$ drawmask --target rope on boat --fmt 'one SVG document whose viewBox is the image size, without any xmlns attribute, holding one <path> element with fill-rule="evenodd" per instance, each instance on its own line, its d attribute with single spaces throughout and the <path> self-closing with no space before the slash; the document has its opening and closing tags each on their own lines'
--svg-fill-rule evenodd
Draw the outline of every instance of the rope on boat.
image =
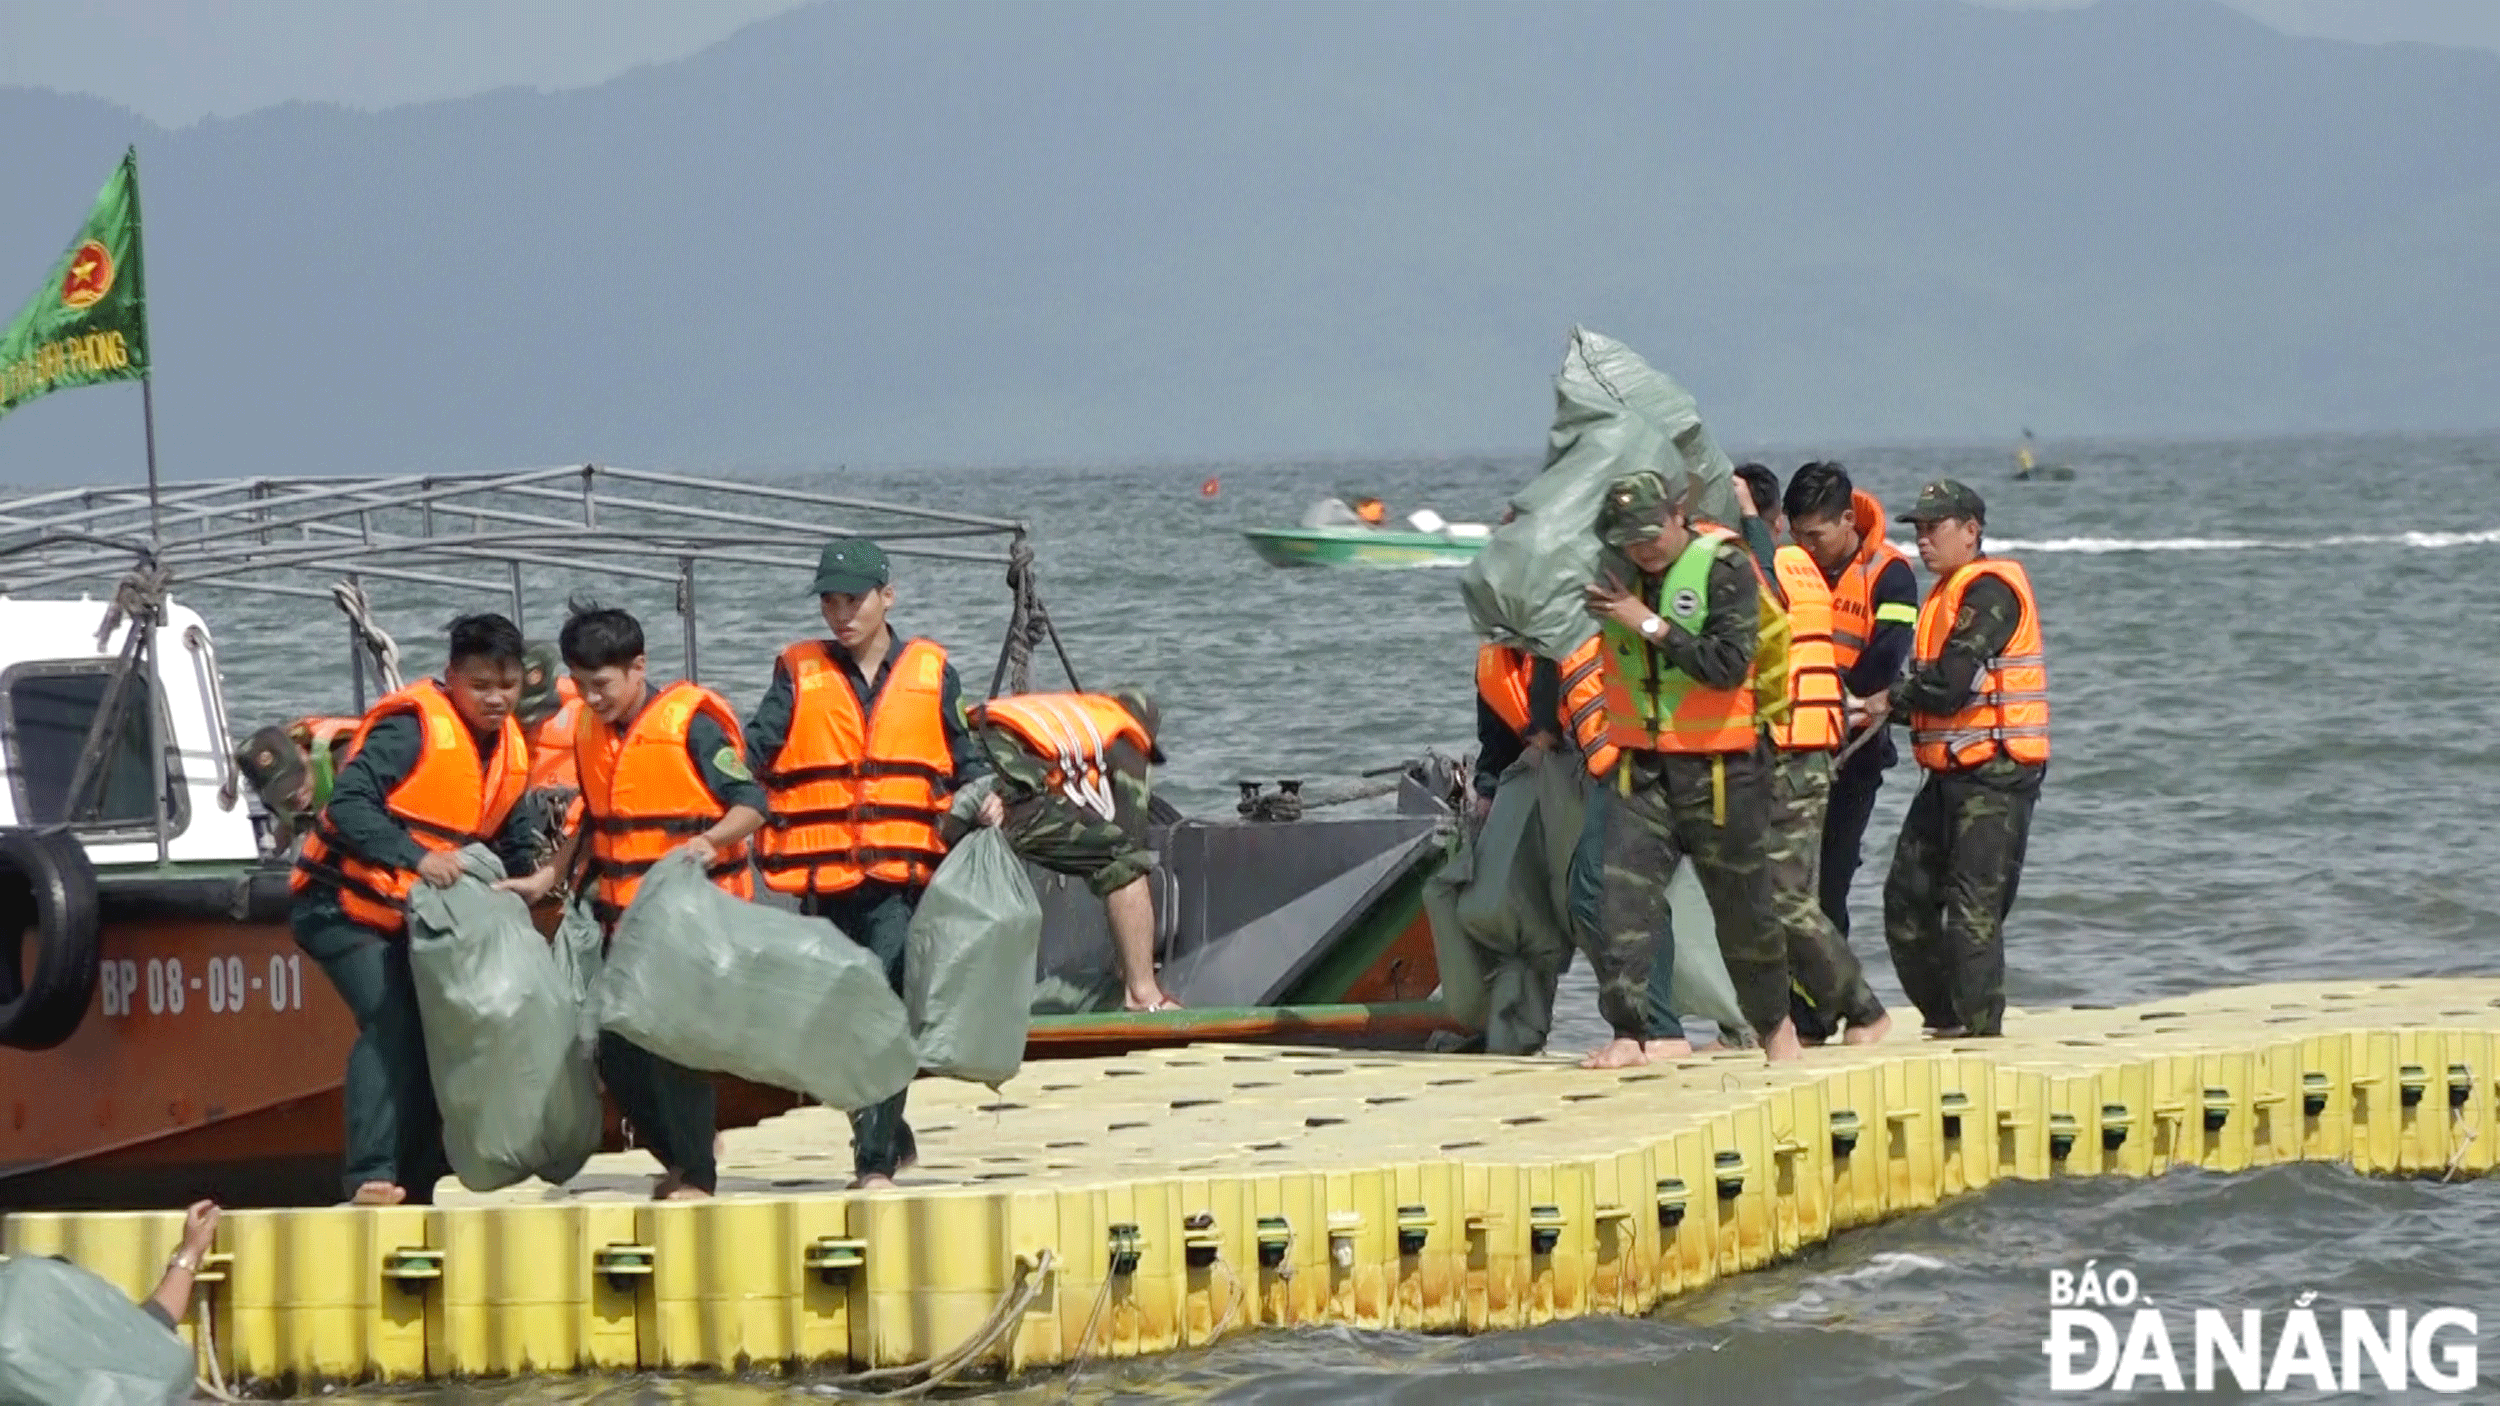
<svg viewBox="0 0 2500 1406">
<path fill-rule="evenodd" d="M 990 697 L 1000 696 L 1003 685 L 1008 693 L 1030 692 L 1032 658 L 1036 648 L 1046 640 L 1053 648 L 1072 691 L 1083 691 L 1071 662 L 1038 595 L 1031 546 L 1019 532 L 1010 549 L 1007 579 L 1011 594 L 1011 616 L 1000 659 L 990 684 Z"/>
<path fill-rule="evenodd" d="M 372 658 L 380 684 L 379 693 L 385 695 L 399 691 L 404 686 L 400 671 L 400 651 L 393 638 L 373 620 L 369 599 L 360 584 L 343 580 L 332 584 L 331 591 L 334 600 L 348 620 L 357 642 Z"/>
<path fill-rule="evenodd" d="M 1047 1281 L 1058 1271 L 1056 1252 L 1045 1248 L 1033 1261 L 1019 1255 L 1016 1277 L 983 1323 L 959 1347 L 923 1363 L 870 1370 L 829 1379 L 818 1385 L 819 1392 L 836 1392 L 883 1382 L 901 1380 L 909 1383 L 895 1390 L 873 1393 L 884 1399 L 910 1399 L 920 1397 L 945 1384 L 985 1355 L 1039 1298 Z"/>
</svg>

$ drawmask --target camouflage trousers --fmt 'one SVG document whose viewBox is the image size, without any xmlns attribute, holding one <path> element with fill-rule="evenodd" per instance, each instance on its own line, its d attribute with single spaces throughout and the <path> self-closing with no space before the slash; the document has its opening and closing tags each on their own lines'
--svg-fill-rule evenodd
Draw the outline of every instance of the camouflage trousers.
<svg viewBox="0 0 2500 1406">
<path fill-rule="evenodd" d="M 2033 812 L 2046 766 L 2026 766 L 2002 758 L 1966 771 L 1930 772 L 1906 814 L 1884 890 L 1886 940 L 1898 978 L 1930 1029 L 1960 1029 L 1975 1037 L 2002 1034 L 2005 966 L 2002 925 L 2015 900 Z"/>
<path fill-rule="evenodd" d="M 1598 940 L 1590 953 L 1600 990 L 1600 1011 L 1619 1038 L 1645 1039 L 1650 1025 L 1648 990 L 1654 949 L 1671 921 L 1670 887 L 1677 865 L 1689 856 L 1711 910 L 1724 962 L 1746 1020 L 1765 1038 L 1787 1015 L 1789 976 L 1784 942 L 1770 918 L 1770 884 L 1762 847 L 1769 806 L 1768 764 L 1760 749 L 1721 757 L 1630 753 L 1607 783 L 1617 788 L 1606 804 Z"/>
<path fill-rule="evenodd" d="M 1830 758 L 1825 752 L 1773 751 L 1763 855 L 1769 878 L 1771 917 L 1785 944 L 1795 997 L 1809 1009 L 1799 1029 L 1827 1033 L 1841 1020 L 1851 1025 L 1868 1025 L 1884 1016 L 1884 1008 L 1865 980 L 1860 962 L 1823 909 L 1819 898 L 1823 830 L 1831 786 Z"/>
</svg>

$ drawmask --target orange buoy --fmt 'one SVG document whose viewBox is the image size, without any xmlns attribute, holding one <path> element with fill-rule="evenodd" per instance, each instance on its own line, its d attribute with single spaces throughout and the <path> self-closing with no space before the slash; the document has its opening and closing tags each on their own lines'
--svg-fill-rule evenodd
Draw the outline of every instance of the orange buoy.
<svg viewBox="0 0 2500 1406">
<path fill-rule="evenodd" d="M 1220 492 L 1220 479 L 1211 476 L 1201 484 L 1200 491 L 1202 498 L 1211 499 L 1216 498 Z"/>
</svg>

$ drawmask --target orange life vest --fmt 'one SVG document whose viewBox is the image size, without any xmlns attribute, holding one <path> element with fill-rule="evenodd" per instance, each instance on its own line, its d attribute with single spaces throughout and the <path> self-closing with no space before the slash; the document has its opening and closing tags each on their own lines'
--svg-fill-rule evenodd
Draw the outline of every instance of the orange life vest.
<svg viewBox="0 0 2500 1406">
<path fill-rule="evenodd" d="M 1536 659 L 1527 652 L 1512 646 L 1487 643 L 1479 647 L 1476 668 L 1476 687 L 1479 695 L 1511 731 L 1524 739 L 1531 730 L 1530 680 Z"/>
<path fill-rule="evenodd" d="M 2017 596 L 2021 612 L 2014 634 L 1998 657 L 1985 661 L 1973 681 L 1971 697 L 1961 710 L 1948 716 L 1913 712 L 1910 723 L 1915 756 L 1921 766 L 1938 771 L 1976 767 L 2002 754 L 2026 764 L 2046 763 L 2050 755 L 2047 673 L 2037 604 L 2026 573 L 2017 561 L 1987 557 L 1968 564 L 1932 590 L 1919 613 L 1913 658 L 1922 667 L 1938 660 L 1971 584 L 1991 575 L 2007 584 Z"/>
<path fill-rule="evenodd" d="M 765 885 L 784 893 L 840 893 L 869 880 L 924 886 L 945 854 L 938 827 L 953 786 L 953 760 L 943 722 L 945 651 L 933 642 L 917 638 L 901 645 L 873 706 L 864 714 L 846 671 L 820 641 L 800 641 L 783 650 L 780 660 L 794 687 L 788 735 L 763 776 L 774 811 L 760 841 Z"/>
<path fill-rule="evenodd" d="M 743 751 L 743 731 L 728 704 L 717 693 L 688 682 L 675 683 L 651 699 L 621 738 L 594 712 L 586 708 L 578 715 L 576 758 L 590 844 L 589 874 L 598 884 L 592 907 L 603 922 L 611 922 L 630 904 L 644 873 L 684 841 L 707 830 L 726 814 L 687 751 L 688 727 L 697 712 L 710 716 L 724 729 L 729 747 Z M 753 888 L 747 841 L 725 847 L 709 871 L 715 885 L 740 898 L 752 898 Z"/>
<path fill-rule="evenodd" d="M 1853 493 L 1852 520 L 1861 537 L 1858 553 L 1842 569 L 1837 579 L 1830 582 L 1833 664 L 1844 675 L 1854 667 L 1880 623 L 1913 623 L 1907 619 L 1896 622 L 1880 619 L 1872 598 L 1877 582 L 1892 562 L 1908 560 L 1903 552 L 1887 540 L 1882 504 L 1871 494 L 1860 488 Z M 1882 609 L 1908 609 L 1897 605 Z"/>
<path fill-rule="evenodd" d="M 1757 743 L 1756 704 L 1752 671 L 1735 689 L 1712 688 L 1674 668 L 1659 649 L 1633 629 L 1610 620 L 1601 625 L 1605 708 L 1609 721 L 1607 740 L 1618 749 L 1680 754 L 1748 753 Z M 1646 605 L 1665 621 L 1665 629 L 1698 633 L 1707 615 L 1707 580 L 1713 562 L 1723 553 L 1749 553 L 1724 530 L 1697 531 L 1684 551 L 1647 594 Z"/>
<path fill-rule="evenodd" d="M 375 724 L 386 718 L 413 712 L 421 722 L 422 746 L 415 765 L 386 799 L 386 807 L 420 846 L 432 851 L 453 851 L 496 835 L 526 788 L 529 761 L 526 743 L 516 720 L 505 717 L 491 764 L 480 756 L 474 736 L 437 682 L 422 680 L 380 700 L 359 724 L 348 746 L 345 761 L 360 753 Z M 316 880 L 335 886 L 345 916 L 364 926 L 393 936 L 405 930 L 404 903 L 418 881 L 416 872 L 364 859 L 347 846 L 328 820 L 327 807 L 305 839 L 290 878 L 290 889 L 302 893 Z"/>
<path fill-rule="evenodd" d="M 1114 699 L 1103 694 L 1018 694 L 989 700 L 972 711 L 975 722 L 1002 727 L 1048 767 L 1048 784 L 1069 800 L 1107 820 L 1116 818 L 1116 799 L 1111 785 L 1110 746 L 1123 738 L 1143 753 L 1151 752 L 1152 743 L 1140 722 Z"/>
<path fill-rule="evenodd" d="M 530 739 L 531 767 L 529 778 L 529 790 L 579 787 L 575 766 L 575 749 L 579 720 L 585 710 L 577 691 L 568 677 L 559 684 L 559 692 L 565 698 L 559 709 L 540 723 Z"/>
<path fill-rule="evenodd" d="M 1560 707 L 1564 724 L 1579 749 L 1590 775 L 1601 777 L 1611 773 L 1621 753 L 1609 739 L 1604 670 L 1604 639 L 1594 633 L 1565 659 L 1561 666 Z"/>
<path fill-rule="evenodd" d="M 1820 571 L 1808 553 L 1794 546 L 1777 547 L 1774 559 L 1789 622 L 1786 717 L 1772 721 L 1769 731 L 1774 746 L 1793 751 L 1833 750 L 1839 746 L 1843 736 L 1842 679 L 1835 662 L 1832 640 L 1832 597 Z"/>
</svg>

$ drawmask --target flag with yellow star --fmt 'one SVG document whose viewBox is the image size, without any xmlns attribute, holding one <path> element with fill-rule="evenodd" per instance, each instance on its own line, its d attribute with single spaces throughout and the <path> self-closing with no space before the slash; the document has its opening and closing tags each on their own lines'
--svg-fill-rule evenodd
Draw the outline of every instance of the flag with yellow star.
<svg viewBox="0 0 2500 1406">
<path fill-rule="evenodd" d="M 0 334 L 0 416 L 49 391 L 105 382 L 146 379 L 149 369 L 135 147 L 128 152 L 102 190 L 86 222 L 47 279 Z"/>
</svg>

